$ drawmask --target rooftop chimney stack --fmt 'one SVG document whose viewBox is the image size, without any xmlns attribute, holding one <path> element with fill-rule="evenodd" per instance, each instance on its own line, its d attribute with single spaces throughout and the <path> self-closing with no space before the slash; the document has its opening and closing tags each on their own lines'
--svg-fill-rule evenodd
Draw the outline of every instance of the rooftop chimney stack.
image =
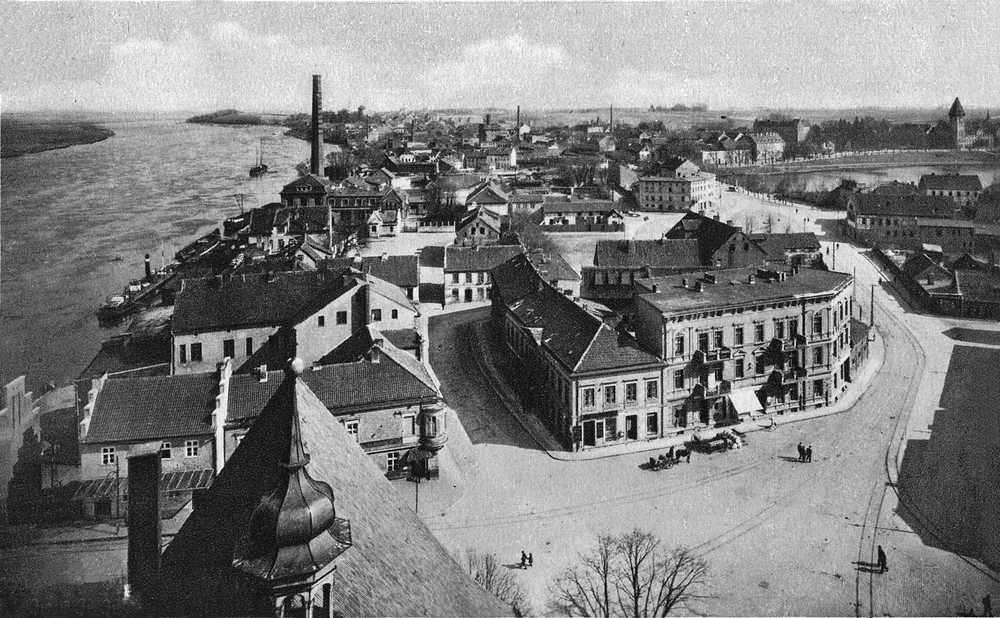
<svg viewBox="0 0 1000 618">
<path fill-rule="evenodd" d="M 321 174 L 322 156 L 322 141 L 320 125 L 322 108 L 321 79 L 321 75 L 313 75 L 312 104 L 311 147 L 312 145 L 311 157 L 310 172 L 317 176 Z"/>
</svg>

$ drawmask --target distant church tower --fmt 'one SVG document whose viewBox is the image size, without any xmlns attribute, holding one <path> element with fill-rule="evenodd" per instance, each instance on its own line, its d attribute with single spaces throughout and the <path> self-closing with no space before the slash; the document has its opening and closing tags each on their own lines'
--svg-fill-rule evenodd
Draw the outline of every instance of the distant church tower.
<svg viewBox="0 0 1000 618">
<path fill-rule="evenodd" d="M 966 145 L 964 119 L 966 114 L 957 96 L 948 114 L 949 119 L 950 131 L 953 143 L 955 149 L 963 149 Z"/>
</svg>

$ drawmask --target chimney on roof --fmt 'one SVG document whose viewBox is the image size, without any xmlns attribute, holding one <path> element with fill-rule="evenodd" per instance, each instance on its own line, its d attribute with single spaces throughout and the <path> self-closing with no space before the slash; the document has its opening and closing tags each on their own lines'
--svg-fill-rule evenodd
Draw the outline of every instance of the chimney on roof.
<svg viewBox="0 0 1000 618">
<path fill-rule="evenodd" d="M 318 177 L 321 173 L 322 157 L 322 141 L 320 124 L 321 122 L 322 100 L 321 93 L 321 75 L 313 75 L 312 98 L 311 152 L 310 172 Z"/>
<path fill-rule="evenodd" d="M 149 253 L 146 253 L 144 258 L 145 272 L 145 277 L 147 281 L 152 281 L 151 259 Z"/>
<path fill-rule="evenodd" d="M 379 363 L 381 357 L 383 345 L 383 338 L 373 338 L 373 344 L 370 350 L 371 363 Z"/>
<path fill-rule="evenodd" d="M 731 219 L 727 219 L 726 223 L 728 227 L 733 227 L 733 220 Z"/>
<path fill-rule="evenodd" d="M 381 256 L 381 261 L 383 261 L 384 262 L 388 260 L 388 254 L 387 252 L 383 252 Z"/>
<path fill-rule="evenodd" d="M 721 216 L 719 213 L 715 213 L 713 217 L 714 220 L 717 221 L 721 221 Z"/>
<path fill-rule="evenodd" d="M 261 364 L 257 369 L 257 376 L 259 383 L 266 383 L 268 379 L 268 372 L 266 364 Z"/>
<path fill-rule="evenodd" d="M 127 518 L 128 536 L 127 553 L 128 581 L 130 589 L 135 592 L 142 602 L 151 605 L 155 602 L 160 565 L 162 531 L 160 513 L 160 491 L 161 457 L 158 448 L 151 451 L 147 449 L 140 454 L 129 456 L 127 462 L 127 471 L 129 482 L 129 505 Z"/>
<path fill-rule="evenodd" d="M 704 286 L 701 280 L 697 280 L 695 283 L 694 291 L 698 292 L 704 292 Z"/>
<path fill-rule="evenodd" d="M 652 284 L 652 292 L 654 293 L 658 293 L 659 289 L 658 284 Z"/>
<path fill-rule="evenodd" d="M 748 284 L 753 286 L 756 282 L 756 278 L 754 274 L 750 274 L 748 277 Z"/>
</svg>

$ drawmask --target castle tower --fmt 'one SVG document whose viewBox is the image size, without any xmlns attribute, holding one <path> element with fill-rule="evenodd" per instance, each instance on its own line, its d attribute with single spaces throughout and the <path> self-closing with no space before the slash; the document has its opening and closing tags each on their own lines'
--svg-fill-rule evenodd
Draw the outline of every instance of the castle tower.
<svg viewBox="0 0 1000 618">
<path fill-rule="evenodd" d="M 956 97 L 948 114 L 950 129 L 954 149 L 961 149 L 965 147 L 965 135 L 964 118 L 966 114 L 960 102 L 959 98 Z"/>
</svg>

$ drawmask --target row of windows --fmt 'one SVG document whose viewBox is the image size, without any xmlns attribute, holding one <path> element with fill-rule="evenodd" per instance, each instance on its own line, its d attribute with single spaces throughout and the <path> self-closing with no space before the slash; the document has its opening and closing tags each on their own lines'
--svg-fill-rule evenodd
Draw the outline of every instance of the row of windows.
<svg viewBox="0 0 1000 618">
<path fill-rule="evenodd" d="M 617 385 L 605 385 L 599 388 L 603 394 L 603 402 L 605 407 L 617 405 L 618 401 L 618 390 Z M 624 401 L 626 405 L 638 403 L 638 382 L 626 382 L 624 386 Z M 582 407 L 591 408 L 596 406 L 597 387 L 587 387 L 582 389 Z M 646 401 L 659 401 L 659 386 L 656 380 L 647 380 L 645 384 L 646 392 Z"/>
<path fill-rule="evenodd" d="M 116 463 L 117 459 L 117 454 L 116 447 L 102 447 L 101 452 L 101 461 L 102 465 L 112 465 Z M 200 442 L 197 440 L 186 440 L 184 447 L 184 458 L 191 458 L 198 457 L 200 453 Z M 173 456 L 173 448 L 171 442 L 162 442 L 160 448 L 160 455 L 161 459 L 171 459 Z"/>
<path fill-rule="evenodd" d="M 725 341 L 724 328 L 714 328 L 710 330 L 697 332 L 697 349 L 704 352 L 725 347 Z M 773 338 L 781 340 L 792 339 L 798 335 L 798 318 L 778 318 L 773 321 Z M 765 322 L 755 322 L 752 326 L 753 344 L 762 344 L 766 341 Z M 732 326 L 733 347 L 745 346 L 745 327 L 742 325 Z M 686 351 L 686 338 L 684 333 L 676 333 L 673 338 L 674 344 L 674 355 L 684 355 Z M 840 320 L 844 318 L 848 309 L 847 303 L 840 303 L 833 313 L 834 329 L 838 326 Z M 812 334 L 821 334 L 823 330 L 823 318 L 821 312 L 816 312 L 812 319 Z"/>
<path fill-rule="evenodd" d="M 482 284 L 489 283 L 489 274 L 482 272 L 475 273 L 467 272 L 464 277 L 464 283 L 473 283 L 475 278 L 475 283 Z M 460 273 L 452 273 L 451 282 L 456 284 L 461 282 L 460 279 Z"/>
<path fill-rule="evenodd" d="M 403 417 L 403 424 L 402 431 L 413 437 L 418 434 L 417 418 L 416 415 L 407 415 Z M 360 420 L 347 420 L 341 421 L 345 428 L 348 434 L 355 442 L 359 442 L 359 426 Z M 437 418 L 432 416 L 427 419 L 432 425 L 430 433 L 436 436 L 436 430 Z"/>
</svg>

